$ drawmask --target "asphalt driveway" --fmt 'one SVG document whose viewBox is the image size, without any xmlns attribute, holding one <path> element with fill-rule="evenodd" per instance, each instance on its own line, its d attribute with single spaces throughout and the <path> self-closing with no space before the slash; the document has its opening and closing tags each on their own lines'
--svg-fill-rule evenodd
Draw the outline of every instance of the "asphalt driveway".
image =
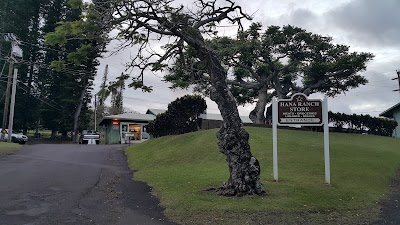
<svg viewBox="0 0 400 225">
<path fill-rule="evenodd" d="M 172 224 L 165 217 L 157 199 L 150 194 L 151 189 L 143 183 L 131 180 L 132 175 L 127 165 L 122 146 L 57 144 L 39 144 L 26 146 L 21 151 L 14 155 L 0 157 L 0 224 L 15 225 L 85 224 L 97 224 L 104 225 L 115 224 L 120 225 L 147 224 L 151 225 Z"/>
</svg>

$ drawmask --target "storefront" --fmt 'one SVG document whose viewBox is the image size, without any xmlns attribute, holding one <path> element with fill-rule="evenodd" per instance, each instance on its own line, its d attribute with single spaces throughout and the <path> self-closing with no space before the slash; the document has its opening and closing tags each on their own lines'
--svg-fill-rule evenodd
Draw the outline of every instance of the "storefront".
<svg viewBox="0 0 400 225">
<path fill-rule="evenodd" d="M 147 136 L 145 125 L 147 125 L 147 123 L 139 123 L 125 122 L 121 122 L 120 127 L 120 139 L 121 137 L 120 143 L 124 143 L 126 144 L 128 143 L 141 142 L 148 139 L 148 134 Z"/>
<path fill-rule="evenodd" d="M 146 114 L 132 113 L 128 113 L 116 115 L 105 116 L 99 125 L 102 127 L 102 139 L 101 143 L 110 144 L 120 144 L 139 143 L 150 139 L 150 135 L 146 131 L 146 125 L 150 122 L 154 120 L 158 114 L 165 112 L 165 110 L 157 109 L 148 109 Z M 199 116 L 200 120 L 200 129 L 210 129 L 217 128 L 221 126 L 223 120 L 221 115 L 217 114 L 210 114 L 204 113 Z M 252 124 L 251 120 L 247 117 L 241 116 L 241 118 L 244 124 Z"/>
<path fill-rule="evenodd" d="M 113 115 L 104 117 L 100 124 L 103 129 L 104 140 L 105 144 L 120 144 L 139 143 L 147 140 L 151 137 L 146 131 L 146 125 L 151 121 L 155 119 L 155 116 L 150 114 L 124 113 L 126 114 Z"/>
</svg>

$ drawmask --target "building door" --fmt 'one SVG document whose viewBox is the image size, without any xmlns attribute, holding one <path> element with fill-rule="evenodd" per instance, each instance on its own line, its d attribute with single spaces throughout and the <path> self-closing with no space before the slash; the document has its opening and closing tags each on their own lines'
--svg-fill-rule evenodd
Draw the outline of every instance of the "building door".
<svg viewBox="0 0 400 225">
<path fill-rule="evenodd" d="M 122 122 L 121 125 L 121 135 L 120 133 L 121 142 L 122 144 L 126 144 L 134 142 L 141 142 L 142 140 L 142 133 L 143 125 L 141 124 L 125 122 Z"/>
<path fill-rule="evenodd" d="M 133 136 L 131 140 L 134 141 L 141 141 L 141 137 L 142 125 L 138 124 L 130 124 L 129 126 L 129 130 L 130 132 Z"/>
<path fill-rule="evenodd" d="M 123 122 L 121 124 L 121 132 L 120 136 L 121 142 L 119 143 L 123 144 L 128 143 L 128 137 L 127 137 L 129 134 L 129 123 Z"/>
</svg>

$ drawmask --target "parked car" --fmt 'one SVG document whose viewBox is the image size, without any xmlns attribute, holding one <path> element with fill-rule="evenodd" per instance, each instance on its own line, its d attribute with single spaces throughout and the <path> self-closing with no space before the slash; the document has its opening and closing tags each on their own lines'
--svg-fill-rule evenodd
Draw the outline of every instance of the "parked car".
<svg viewBox="0 0 400 225">
<path fill-rule="evenodd" d="M 23 133 L 18 133 L 12 132 L 11 137 L 11 141 L 15 143 L 24 144 L 28 141 L 28 137 L 27 136 L 22 134 Z M 3 141 L 6 141 L 8 137 L 8 129 L 5 129 L 6 133 L 5 134 L 5 140 Z M 4 129 L 0 128 L 0 132 Z"/>
<path fill-rule="evenodd" d="M 79 144 L 88 144 L 89 140 L 95 140 L 96 144 L 99 144 L 100 142 L 100 133 L 99 135 L 96 131 L 88 130 L 83 130 L 81 134 L 80 135 L 79 140 Z"/>
</svg>

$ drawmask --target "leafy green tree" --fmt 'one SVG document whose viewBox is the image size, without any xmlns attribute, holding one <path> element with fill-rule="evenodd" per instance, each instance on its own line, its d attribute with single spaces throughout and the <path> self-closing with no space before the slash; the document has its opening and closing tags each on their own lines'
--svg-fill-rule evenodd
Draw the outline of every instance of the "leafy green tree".
<svg viewBox="0 0 400 225">
<path fill-rule="evenodd" d="M 47 74 L 41 78 L 41 82 L 43 83 L 41 92 L 43 97 L 54 104 L 43 104 L 42 117 L 43 126 L 52 130 L 52 137 L 56 137 L 58 130 L 66 137 L 68 131 L 73 130 L 73 114 L 70 113 L 76 111 L 76 101 L 73 99 L 79 99 L 80 95 L 80 91 L 76 89 L 79 84 L 75 81 L 77 75 L 75 71 L 77 66 L 69 63 L 68 67 L 53 69 L 49 70 Z M 58 25 L 57 23 L 62 20 L 76 20 L 80 18 L 81 10 L 67 7 L 67 0 L 54 0 L 49 2 L 46 8 L 47 13 L 44 18 L 45 24 L 42 31 L 47 34 L 55 31 Z M 76 41 L 68 43 L 68 46 L 57 46 L 59 45 L 50 46 L 46 43 L 45 47 L 46 49 L 44 62 L 49 65 L 67 59 L 68 52 L 79 47 L 79 43 Z"/>
<path fill-rule="evenodd" d="M 219 150 L 226 156 L 230 175 L 227 183 L 217 189 L 220 194 L 230 196 L 252 194 L 264 194 L 265 190 L 260 181 L 260 167 L 256 158 L 252 155 L 248 141 L 249 135 L 242 125 L 235 100 L 226 83 L 227 73 L 218 56 L 205 40 L 203 34 L 213 34 L 217 23 L 227 21 L 241 25 L 241 20 L 250 18 L 240 7 L 230 0 L 226 0 L 224 5 L 217 4 L 216 1 L 198 0 L 193 8 L 187 9 L 183 6 L 177 6 L 173 0 L 159 0 L 155 1 L 139 0 L 116 0 L 114 1 L 106 1 L 107 7 L 101 6 L 92 11 L 103 18 L 103 23 L 107 30 L 118 29 L 118 38 L 125 41 L 123 46 L 136 45 L 138 50 L 129 66 L 133 69 L 138 69 L 138 76 L 134 76 L 132 82 L 128 87 L 140 88 L 144 91 L 152 91 L 151 87 L 145 85 L 144 80 L 145 71 L 162 71 L 167 69 L 169 63 L 175 61 L 181 61 L 187 46 L 191 46 L 195 52 L 196 59 L 201 60 L 202 64 L 207 66 L 207 73 L 211 82 L 210 93 L 211 99 L 217 103 L 224 121 L 220 130 L 217 134 Z M 168 43 L 164 45 L 161 52 L 154 51 L 151 44 L 165 39 Z M 75 3 L 81 0 L 74 0 Z M 105 9 L 109 11 L 101 11 Z"/>
<path fill-rule="evenodd" d="M 238 33 L 237 38 L 221 37 L 214 38 L 209 43 L 217 52 L 227 70 L 232 72 L 227 81 L 238 103 L 243 104 L 257 102 L 255 108 L 250 114 L 250 119 L 255 123 L 261 124 L 265 123 L 265 107 L 271 101 L 272 97 L 285 98 L 290 98 L 292 94 L 300 92 L 307 95 L 317 92 L 324 93 L 328 96 L 335 96 L 368 82 L 359 72 L 365 70 L 367 62 L 373 58 L 372 54 L 366 53 L 349 52 L 349 46 L 332 44 L 332 38 L 310 33 L 303 29 L 289 25 L 281 27 L 271 26 L 263 31 L 260 23 L 253 23 L 248 30 Z M 202 61 L 196 58 L 191 46 L 187 46 L 186 56 L 183 61 L 177 61 L 170 70 L 171 74 L 167 76 L 166 80 L 172 82 L 175 87 L 186 87 L 190 85 L 195 85 L 195 89 L 207 95 L 210 81 L 207 77 L 207 65 L 202 65 Z M 196 77 L 189 74 L 195 73 Z"/>
<path fill-rule="evenodd" d="M 342 113 L 335 113 L 329 112 L 329 121 L 334 124 L 335 131 L 342 132 L 344 131 L 343 127 L 347 127 L 347 132 L 365 133 L 384 136 L 392 136 L 394 130 L 398 125 L 396 121 L 377 117 L 372 117 L 369 115 L 365 115 L 361 114 L 361 115 L 354 114 L 350 115 Z"/>
<path fill-rule="evenodd" d="M 66 17 L 53 31 L 46 34 L 46 42 L 54 46 L 59 46 L 65 53 L 64 57 L 52 60 L 51 66 L 58 72 L 62 72 L 69 75 L 71 84 L 68 88 L 74 89 L 75 96 L 64 96 L 66 101 L 70 101 L 70 105 L 74 106 L 73 123 L 72 129 L 74 134 L 73 141 L 77 142 L 78 136 L 77 136 L 79 128 L 81 125 L 79 120 L 81 113 L 86 114 L 81 109 L 88 109 L 87 104 L 91 102 L 85 99 L 90 99 L 94 76 L 96 75 L 96 66 L 99 64 L 97 59 L 104 50 L 107 41 L 106 34 L 109 30 L 102 29 L 103 23 L 102 18 L 96 15 L 101 12 L 94 13 L 94 6 L 97 4 L 104 6 L 103 2 L 96 0 L 91 3 L 84 3 L 81 1 L 68 1 L 72 8 L 66 7 L 72 12 L 80 12 L 74 17 Z M 68 91 L 61 91 L 64 93 L 68 93 Z M 58 83 L 63 85 L 65 83 Z"/>
<path fill-rule="evenodd" d="M 100 120 L 104 117 L 105 113 L 105 108 L 106 110 L 105 103 L 106 100 L 110 94 L 110 89 L 109 91 L 107 83 L 108 81 L 108 76 L 109 70 L 108 63 L 105 68 L 104 75 L 103 73 L 102 83 L 100 87 L 100 89 L 97 93 L 98 99 L 96 107 L 97 112 L 96 113 L 96 117 L 97 115 L 96 121 L 100 122 Z"/>
<path fill-rule="evenodd" d="M 230 175 L 228 181 L 221 187 L 217 189 L 220 194 L 230 196 L 235 195 L 258 194 L 264 194 L 265 190 L 260 181 L 260 169 L 257 159 L 252 155 L 248 141 L 249 136 L 247 132 L 242 126 L 235 99 L 229 89 L 226 81 L 227 73 L 215 51 L 204 38 L 205 34 L 213 35 L 217 23 L 226 21 L 238 24 L 241 29 L 241 19 L 251 19 L 248 15 L 244 13 L 240 7 L 230 0 L 226 0 L 222 5 L 215 1 L 201 0 L 196 1 L 194 6 L 190 8 L 178 5 L 172 0 L 149 1 L 145 0 L 123 0 L 114 2 L 111 26 L 119 29 L 118 36 L 129 44 L 136 45 L 138 49 L 137 55 L 133 57 L 131 67 L 138 69 L 138 76 L 134 77 L 131 87 L 138 88 L 144 85 L 143 78 L 146 70 L 162 71 L 167 69 L 170 62 L 185 62 L 185 53 L 187 45 L 191 47 L 196 60 L 206 65 L 207 77 L 211 84 L 209 90 L 211 99 L 216 102 L 223 118 L 223 124 L 217 134 L 219 150 L 226 156 Z M 160 39 L 169 42 L 162 47 L 162 52 L 152 51 L 152 44 Z M 143 87 L 147 90 L 148 86 Z"/>
<path fill-rule="evenodd" d="M 156 119 L 148 124 L 147 127 L 148 132 L 155 137 L 159 137 L 169 135 L 173 135 L 182 134 L 190 132 L 197 131 L 199 127 L 199 115 L 205 111 L 207 107 L 205 100 L 201 96 L 195 95 L 186 95 L 179 98 L 169 104 L 167 111 L 161 114 L 157 115 Z"/>
<path fill-rule="evenodd" d="M 124 113 L 123 100 L 123 92 L 125 88 L 125 80 L 129 78 L 129 76 L 122 73 L 118 78 L 117 76 L 117 80 L 113 82 L 111 82 L 108 88 L 111 93 L 111 106 L 108 112 L 112 115 L 120 114 Z"/>
<path fill-rule="evenodd" d="M 18 69 L 18 78 L 19 82 L 17 91 L 14 121 L 14 129 L 21 129 L 26 133 L 27 129 L 36 125 L 40 115 L 40 103 L 37 99 L 40 94 L 38 87 L 37 79 L 40 73 L 43 73 L 43 68 L 36 65 L 43 62 L 43 53 L 40 49 L 39 45 L 42 38 L 41 25 L 42 20 L 45 13 L 45 7 L 48 2 L 47 0 L 28 0 L 24 1 L 18 0 L 13 1 L 9 0 L 0 1 L 0 40 L 2 39 L 2 34 L 7 33 L 12 33 L 19 39 L 19 46 L 23 51 L 23 58 L 13 65 Z M 0 57 L 5 58 L 10 55 L 10 42 L 0 41 Z M 8 69 L 7 63 L 3 73 L 7 73 Z M 3 108 L 3 103 L 0 103 Z"/>
</svg>

